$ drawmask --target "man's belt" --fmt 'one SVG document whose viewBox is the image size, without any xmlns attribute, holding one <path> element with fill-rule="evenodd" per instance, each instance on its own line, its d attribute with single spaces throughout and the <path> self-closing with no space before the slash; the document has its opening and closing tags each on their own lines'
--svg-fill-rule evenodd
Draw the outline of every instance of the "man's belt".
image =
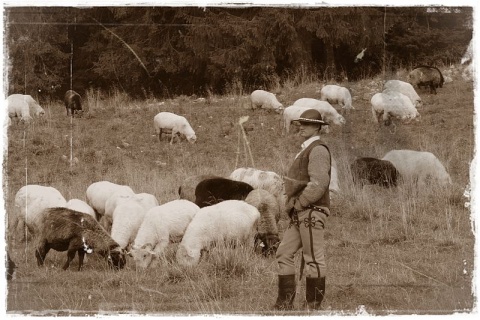
<svg viewBox="0 0 480 320">
<path fill-rule="evenodd" d="M 306 209 L 310 209 L 315 211 L 323 213 L 328 217 L 329 215 L 328 211 L 321 207 L 310 204 L 310 205 L 307 206 Z"/>
</svg>

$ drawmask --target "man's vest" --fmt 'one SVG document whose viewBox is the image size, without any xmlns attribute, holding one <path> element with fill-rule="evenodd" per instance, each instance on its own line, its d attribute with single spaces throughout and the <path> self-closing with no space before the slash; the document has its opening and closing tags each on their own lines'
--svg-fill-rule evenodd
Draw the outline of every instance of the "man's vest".
<svg viewBox="0 0 480 320">
<path fill-rule="evenodd" d="M 309 156 L 312 149 L 315 147 L 320 145 L 325 147 L 330 152 L 327 146 L 319 140 L 315 140 L 304 150 L 297 156 L 290 168 L 284 181 L 286 194 L 288 198 L 288 200 L 295 197 L 298 197 L 306 186 L 310 179 L 308 173 Z M 317 206 L 329 207 L 330 202 L 329 191 L 328 187 L 326 191 L 323 195 L 318 201 L 311 204 Z M 329 177 L 329 184 L 331 177 L 331 154 L 328 173 Z"/>
</svg>

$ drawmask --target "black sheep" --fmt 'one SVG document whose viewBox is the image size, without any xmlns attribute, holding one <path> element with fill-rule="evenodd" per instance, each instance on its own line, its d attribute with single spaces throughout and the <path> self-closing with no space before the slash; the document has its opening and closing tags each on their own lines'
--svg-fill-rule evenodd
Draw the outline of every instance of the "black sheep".
<svg viewBox="0 0 480 320">
<path fill-rule="evenodd" d="M 80 113 L 82 110 L 82 106 L 81 99 L 80 95 L 76 92 L 72 90 L 68 90 L 65 94 L 64 98 L 64 102 L 66 107 L 67 112 L 67 116 L 74 116 L 75 112 Z"/>
<path fill-rule="evenodd" d="M 225 178 L 218 177 L 204 180 L 199 183 L 198 184 L 195 189 L 195 202 L 200 208 L 208 206 L 227 200 L 244 200 L 253 189 L 253 188 L 250 184 Z"/>
<path fill-rule="evenodd" d="M 351 165 L 351 171 L 354 183 L 359 184 L 362 186 L 366 184 L 377 184 L 387 188 L 390 187 L 397 186 L 397 181 L 400 176 L 400 174 L 393 164 L 389 161 L 368 157 L 363 157 L 355 160 Z"/>
<path fill-rule="evenodd" d="M 411 84 L 418 87 L 425 86 L 430 88 L 430 93 L 437 93 L 435 88 L 443 87 L 444 79 L 443 75 L 439 69 L 435 67 L 429 66 L 418 66 L 413 69 L 408 75 L 409 81 Z"/>
<path fill-rule="evenodd" d="M 78 271 L 82 266 L 85 253 L 97 252 L 106 258 L 110 266 L 115 269 L 119 269 L 123 268 L 126 262 L 125 257 L 125 253 L 98 222 L 90 215 L 62 207 L 45 209 L 42 215 L 42 219 L 39 225 L 39 234 L 37 239 L 35 255 L 37 259 L 38 266 L 42 266 L 49 250 L 53 249 L 57 251 L 67 251 L 67 260 L 63 267 L 65 271 L 68 267 L 78 251 L 79 259 L 79 264 Z"/>
</svg>

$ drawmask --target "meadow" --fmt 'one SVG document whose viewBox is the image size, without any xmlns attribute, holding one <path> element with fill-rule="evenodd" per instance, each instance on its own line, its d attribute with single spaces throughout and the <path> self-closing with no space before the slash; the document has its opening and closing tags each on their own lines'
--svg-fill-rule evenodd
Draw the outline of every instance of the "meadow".
<svg viewBox="0 0 480 320">
<path fill-rule="evenodd" d="M 15 278 L 6 285 L 6 314 L 60 315 L 129 314 L 148 315 L 220 314 L 277 315 L 286 313 L 271 310 L 277 294 L 277 267 L 274 257 L 264 258 L 247 248 L 216 248 L 203 258 L 198 266 L 191 268 L 179 267 L 174 260 L 175 245 L 170 246 L 165 265 L 153 269 L 137 270 L 129 257 L 125 269 L 118 271 L 109 270 L 101 256 L 89 255 L 82 271 L 77 271 L 77 258 L 66 272 L 61 269 L 67 253 L 51 251 L 47 256 L 45 267 L 37 268 L 32 241 L 19 242 L 12 226 L 13 200 L 16 192 L 26 183 L 54 186 L 68 199 L 75 198 L 85 200 L 85 189 L 93 182 L 103 180 L 129 185 L 136 192 L 153 193 L 161 204 L 177 198 L 178 187 L 187 176 L 211 173 L 227 177 L 236 167 L 249 166 L 284 174 L 302 142 L 295 130 L 286 136 L 281 133 L 281 115 L 261 110 L 249 110 L 248 94 L 238 85 L 226 96 L 194 97 L 181 96 L 170 99 L 135 101 L 120 92 L 104 93 L 91 90 L 83 97 L 85 111 L 82 117 L 70 120 L 61 101 L 52 101 L 44 105 L 46 116 L 28 125 L 14 124 L 8 128 L 8 148 L 4 156 L 4 193 L 7 228 L 6 233 L 7 248 L 18 267 Z M 326 228 L 328 276 L 322 314 L 354 314 L 359 311 L 377 315 L 392 314 L 436 314 L 467 313 L 473 310 L 475 298 L 472 289 L 475 238 L 468 197 L 463 194 L 470 181 L 470 167 L 474 154 L 474 104 L 473 84 L 458 77 L 432 95 L 426 90 L 417 90 L 423 100 L 420 120 L 394 127 L 379 127 L 374 123 L 370 107 L 370 97 L 381 90 L 382 77 L 343 84 L 351 90 L 355 109 L 344 113 L 347 123 L 344 127 L 332 126 L 330 133 L 322 135 L 337 162 L 341 192 L 332 196 L 331 212 Z M 432 185 L 423 190 L 408 184 L 389 189 L 374 186 L 358 187 L 352 184 L 349 165 L 357 156 L 381 157 L 391 149 L 410 149 L 435 153 L 450 174 L 454 184 L 447 187 Z M 197 133 L 197 143 L 180 142 L 170 145 L 166 139 L 161 141 L 154 135 L 153 118 L 160 111 L 169 111 L 186 116 Z M 293 79 L 274 90 L 285 107 L 302 97 L 320 98 L 321 82 Z M 248 154 L 237 124 L 227 136 L 224 132 L 224 124 L 249 115 L 247 136 L 253 159 Z M 298 285 L 295 315 L 305 313 L 300 306 L 304 298 L 305 286 L 303 278 Z M 398 78 L 388 74 L 387 79 Z"/>
</svg>

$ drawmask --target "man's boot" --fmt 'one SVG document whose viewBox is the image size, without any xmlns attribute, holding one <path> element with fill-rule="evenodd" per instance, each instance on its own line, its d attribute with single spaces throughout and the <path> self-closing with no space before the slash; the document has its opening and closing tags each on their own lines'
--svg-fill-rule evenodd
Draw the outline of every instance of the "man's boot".
<svg viewBox="0 0 480 320">
<path fill-rule="evenodd" d="M 296 287 L 295 274 L 290 275 L 278 275 L 278 296 L 275 304 L 273 309 L 280 310 L 293 310 L 293 303 L 295 296 L 296 291 Z"/>
<path fill-rule="evenodd" d="M 314 278 L 306 277 L 306 308 L 309 310 L 317 310 L 321 309 L 321 303 L 324 297 L 325 293 L 325 277 L 318 278 Z"/>
</svg>

